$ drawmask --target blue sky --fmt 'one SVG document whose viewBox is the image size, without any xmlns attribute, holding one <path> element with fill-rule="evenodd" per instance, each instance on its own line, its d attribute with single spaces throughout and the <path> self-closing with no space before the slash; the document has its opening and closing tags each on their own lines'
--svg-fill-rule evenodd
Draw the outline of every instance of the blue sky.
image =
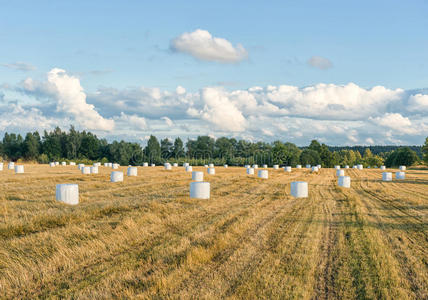
<svg viewBox="0 0 428 300">
<path fill-rule="evenodd" d="M 95 131 L 101 136 L 142 140 L 151 133 L 169 137 L 180 135 L 191 137 L 201 134 L 222 135 L 259 140 L 287 139 L 303 145 L 315 137 L 331 144 L 416 143 L 427 133 L 421 132 L 428 124 L 425 110 L 428 106 L 424 89 L 410 95 L 396 90 L 418 90 L 428 87 L 428 1 L 319 1 L 272 1 L 268 3 L 257 1 L 179 1 L 158 3 L 148 1 L 0 1 L 0 114 L 10 115 L 20 109 L 33 114 L 35 124 L 24 126 L 12 120 L 0 122 L 0 132 L 33 128 L 47 129 L 56 124 L 68 127 L 69 123 Z M 71 103 L 85 103 L 79 112 L 70 113 L 64 105 L 64 94 L 55 90 L 61 88 L 46 75 L 57 67 L 65 77 L 78 79 L 85 99 L 66 98 Z M 191 41 L 184 42 L 184 35 L 199 30 L 229 42 L 237 58 L 222 58 L 222 49 L 214 49 L 217 59 L 202 51 L 196 33 Z M 91 104 L 102 119 L 111 119 L 116 124 L 106 127 L 89 126 L 77 114 L 88 110 Z M 283 85 L 299 88 L 298 94 L 278 94 L 273 98 L 269 85 L 278 88 Z M 313 131 L 301 130 L 301 136 L 289 135 L 290 131 L 299 130 L 300 123 L 314 122 Z M 304 89 L 310 86 L 321 92 L 323 106 L 314 99 Z M 309 101 L 316 101 L 309 107 L 319 107 L 319 114 L 298 112 Z M 357 119 L 352 112 L 359 109 L 349 105 L 362 105 L 360 110 L 375 109 Z M 330 109 L 341 101 L 351 101 L 334 114 Z M 358 87 L 348 97 L 342 90 L 351 83 Z M 403 131 L 387 125 L 392 119 L 407 128 Z M 254 99 L 265 114 L 247 106 Z M 370 91 L 377 85 L 386 89 L 382 95 Z M 157 115 L 151 104 L 157 101 L 162 108 Z M 263 94 L 247 91 L 253 87 L 263 87 Z M 178 85 L 185 88 L 185 94 L 175 93 Z M 331 126 L 345 128 L 332 135 Z M 334 85 L 328 92 L 320 83 Z M 229 107 L 226 118 L 219 107 Z M 22 83 L 29 78 L 34 82 L 30 87 Z M 353 102 L 348 99 L 356 96 L 363 98 Z M 112 105 L 122 101 L 128 102 L 122 106 Z M 207 88 L 222 91 L 213 93 Z M 281 131 L 276 124 L 285 126 Z"/>
</svg>

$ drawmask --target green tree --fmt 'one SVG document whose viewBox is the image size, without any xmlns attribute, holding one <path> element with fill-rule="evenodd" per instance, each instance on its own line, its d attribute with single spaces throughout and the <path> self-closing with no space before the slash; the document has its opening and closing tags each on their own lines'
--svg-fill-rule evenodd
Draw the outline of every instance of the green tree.
<svg viewBox="0 0 428 300">
<path fill-rule="evenodd" d="M 38 158 L 40 150 L 40 137 L 38 133 L 36 131 L 34 134 L 29 132 L 28 134 L 27 132 L 25 139 L 23 143 L 23 155 L 25 159 L 29 160 L 33 160 Z"/>
<path fill-rule="evenodd" d="M 160 163 L 161 161 L 161 148 L 159 143 L 156 137 L 152 135 L 151 135 L 148 141 L 147 145 L 144 150 L 144 154 L 148 159 L 150 162 L 155 163 Z"/>
<path fill-rule="evenodd" d="M 185 152 L 183 144 L 183 141 L 178 137 L 174 140 L 173 151 L 172 149 L 173 155 L 173 157 L 177 159 L 178 158 L 183 157 L 185 156 Z"/>
<path fill-rule="evenodd" d="M 422 148 L 423 156 L 423 160 L 427 166 L 428 164 L 428 136 L 425 141 L 425 143 Z"/>
<path fill-rule="evenodd" d="M 320 156 L 317 151 L 309 149 L 306 149 L 302 151 L 300 155 L 300 160 L 301 164 L 305 165 L 309 164 L 311 165 L 315 165 L 319 164 L 321 160 Z"/>
<path fill-rule="evenodd" d="M 419 161 L 419 157 L 417 156 L 416 152 L 412 150 L 408 147 L 402 147 L 394 151 L 392 151 L 385 161 L 385 165 L 388 167 L 396 167 L 402 165 L 406 166 L 410 166 L 414 164 Z"/>
<path fill-rule="evenodd" d="M 173 150 L 173 145 L 171 141 L 167 138 L 163 139 L 162 139 L 160 144 L 161 150 L 161 156 L 163 159 L 167 159 L 171 157 Z"/>
</svg>

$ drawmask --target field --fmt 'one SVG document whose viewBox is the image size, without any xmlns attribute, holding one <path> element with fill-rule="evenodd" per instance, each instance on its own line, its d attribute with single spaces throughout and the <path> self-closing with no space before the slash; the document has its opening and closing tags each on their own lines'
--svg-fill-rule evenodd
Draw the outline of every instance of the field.
<svg viewBox="0 0 428 300">
<path fill-rule="evenodd" d="M 244 168 L 217 168 L 214 176 L 203 175 L 211 184 L 211 200 L 189 200 L 190 175 L 180 167 L 167 172 L 161 168 L 139 168 L 139 177 L 126 177 L 124 183 L 109 183 L 110 169 L 101 166 L 99 175 L 81 175 L 76 167 L 25 165 L 25 174 L 15 174 L 8 170 L 0 171 L 0 298 L 109 298 L 283 299 L 428 299 L 428 170 L 408 170 L 404 181 L 381 182 L 381 170 L 346 170 L 352 180 L 351 189 L 338 188 L 334 169 L 323 169 L 317 174 L 294 169 L 292 173 L 269 169 L 269 180 L 246 175 Z M 81 203 L 77 206 L 68 206 L 55 201 L 55 186 L 59 183 L 79 183 Z M 290 196 L 290 181 L 309 181 L 309 199 L 296 199 Z M 195 166 L 193 170 L 206 170 Z"/>
</svg>

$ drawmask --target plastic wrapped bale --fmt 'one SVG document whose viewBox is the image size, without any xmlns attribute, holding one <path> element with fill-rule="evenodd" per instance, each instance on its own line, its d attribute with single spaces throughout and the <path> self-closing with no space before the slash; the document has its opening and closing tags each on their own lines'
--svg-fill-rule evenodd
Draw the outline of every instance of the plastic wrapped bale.
<svg viewBox="0 0 428 300">
<path fill-rule="evenodd" d="M 156 166 L 153 162 L 151 165 L 151 167 L 155 167 Z"/>
<path fill-rule="evenodd" d="M 172 168 L 171 164 L 165 164 L 164 167 L 165 170 L 172 170 Z"/>
<path fill-rule="evenodd" d="M 298 169 L 301 169 L 303 167 L 300 165 L 296 165 L 297 170 Z"/>
<path fill-rule="evenodd" d="M 128 167 L 127 170 L 127 176 L 137 176 L 138 172 L 138 171 L 137 167 Z"/>
<path fill-rule="evenodd" d="M 316 166 L 313 166 L 312 168 L 312 172 L 318 172 L 319 170 L 320 169 Z"/>
<path fill-rule="evenodd" d="M 340 169 L 336 169 L 336 176 L 340 177 L 341 176 L 345 176 L 345 174 L 344 170 Z"/>
<path fill-rule="evenodd" d="M 118 169 L 119 168 L 119 164 L 115 163 L 112 164 L 112 169 Z"/>
<path fill-rule="evenodd" d="M 207 166 L 210 168 L 214 168 L 214 164 L 212 163 L 211 163 Z"/>
<path fill-rule="evenodd" d="M 14 170 L 15 166 L 14 162 L 9 162 L 8 167 L 9 170 Z"/>
<path fill-rule="evenodd" d="M 178 167 L 178 163 L 173 163 L 173 167 Z"/>
<path fill-rule="evenodd" d="M 109 162 L 108 165 L 109 168 L 112 168 L 113 167 L 113 163 Z"/>
<path fill-rule="evenodd" d="M 144 162 L 143 165 L 143 167 L 148 167 L 148 163 L 146 162 Z"/>
<path fill-rule="evenodd" d="M 208 182 L 191 182 L 190 185 L 190 198 L 195 199 L 209 199 L 210 197 L 210 183 Z"/>
<path fill-rule="evenodd" d="M 186 166 L 185 169 L 186 172 L 192 172 L 192 166 Z"/>
<path fill-rule="evenodd" d="M 338 185 L 342 187 L 349 188 L 350 188 L 351 180 L 349 176 L 339 176 L 338 179 Z"/>
<path fill-rule="evenodd" d="M 277 170 L 278 168 L 279 170 L 279 165 L 273 165 L 273 169 Z"/>
<path fill-rule="evenodd" d="M 248 168 L 252 167 L 249 165 L 245 165 L 244 168 L 248 169 Z"/>
<path fill-rule="evenodd" d="M 339 165 L 335 165 L 335 167 L 334 167 L 336 170 L 341 169 L 341 166 Z"/>
<path fill-rule="evenodd" d="M 262 167 L 262 168 L 266 168 L 264 169 L 268 168 L 268 165 L 267 164 L 263 164 Z"/>
<path fill-rule="evenodd" d="M 386 170 L 386 167 L 385 166 L 381 166 L 380 169 L 381 170 Z"/>
<path fill-rule="evenodd" d="M 310 169 L 311 167 L 310 163 L 309 165 L 308 163 L 306 166 L 307 169 Z"/>
<path fill-rule="evenodd" d="M 399 170 L 401 171 L 405 171 L 406 170 L 406 166 L 402 165 L 403 166 L 399 166 Z"/>
<path fill-rule="evenodd" d="M 70 162 L 69 165 L 71 166 L 75 166 L 77 164 L 74 162 Z"/>
<path fill-rule="evenodd" d="M 3 163 L 0 163 L 0 171 L 3 171 L 4 165 Z"/>
<path fill-rule="evenodd" d="M 401 171 L 395 173 L 397 181 L 398 180 L 404 180 L 405 178 L 405 172 Z"/>
<path fill-rule="evenodd" d="M 50 162 L 49 165 L 51 167 L 55 167 L 55 163 L 54 162 Z"/>
<path fill-rule="evenodd" d="M 354 164 L 353 169 L 357 169 L 357 166 L 355 165 Z"/>
<path fill-rule="evenodd" d="M 363 170 L 363 165 L 362 164 L 358 164 L 357 167 L 358 170 Z"/>
<path fill-rule="evenodd" d="M 66 166 L 67 165 L 66 162 L 61 162 L 62 167 L 63 166 Z"/>
<path fill-rule="evenodd" d="M 81 171 L 82 174 L 91 174 L 91 168 L 86 166 L 82 168 Z"/>
<path fill-rule="evenodd" d="M 113 171 L 112 173 L 111 171 L 110 181 L 113 182 L 123 182 L 123 172 L 117 171 Z"/>
<path fill-rule="evenodd" d="M 205 164 L 204 167 L 206 168 L 210 167 L 209 166 Z"/>
<path fill-rule="evenodd" d="M 78 169 L 81 170 L 82 170 L 82 168 L 86 165 L 82 164 L 78 164 Z"/>
<path fill-rule="evenodd" d="M 258 165 L 257 164 L 253 164 L 252 168 L 254 169 L 258 169 Z"/>
<path fill-rule="evenodd" d="M 349 169 L 349 165 L 345 165 L 345 169 Z"/>
<path fill-rule="evenodd" d="M 183 167 L 185 168 L 189 166 L 189 163 L 185 162 L 184 164 L 183 162 Z"/>
<path fill-rule="evenodd" d="M 55 162 L 55 165 L 58 166 L 59 164 L 59 162 Z"/>
<path fill-rule="evenodd" d="M 14 166 L 15 174 L 19 174 L 24 173 L 24 166 L 22 165 L 16 165 Z"/>
<path fill-rule="evenodd" d="M 291 172 L 292 170 L 291 166 L 286 166 L 284 169 L 285 172 Z"/>
<path fill-rule="evenodd" d="M 192 174 L 192 180 L 195 181 L 199 181 L 199 182 L 203 181 L 203 172 L 197 171 L 193 171 Z"/>
<path fill-rule="evenodd" d="M 254 175 L 254 168 L 247 168 L 246 171 L 247 174 L 250 175 Z"/>
<path fill-rule="evenodd" d="M 93 174 L 98 174 L 98 166 L 94 166 L 90 167 L 90 173 Z"/>
<path fill-rule="evenodd" d="M 228 165 L 226 164 L 225 163 L 224 168 L 228 168 Z"/>
<path fill-rule="evenodd" d="M 383 172 L 382 175 L 382 181 L 392 181 L 392 173 L 390 172 Z"/>
<path fill-rule="evenodd" d="M 108 163 L 104 163 L 104 167 L 108 167 Z"/>
<path fill-rule="evenodd" d="M 268 170 L 259 170 L 258 173 L 258 178 L 267 179 L 268 179 Z"/>
<path fill-rule="evenodd" d="M 319 163 L 317 166 L 318 169 L 321 169 L 321 165 Z"/>
<path fill-rule="evenodd" d="M 56 200 L 63 203 L 71 205 L 77 205 L 79 202 L 79 192 L 78 185 L 76 184 L 57 184 L 56 187 Z"/>
<path fill-rule="evenodd" d="M 207 171 L 208 174 L 211 175 L 215 175 L 215 168 L 208 168 Z"/>
<path fill-rule="evenodd" d="M 290 188 L 290 192 L 293 197 L 300 198 L 304 198 L 308 197 L 308 183 L 306 182 L 301 181 L 297 181 L 295 182 L 291 182 Z"/>
</svg>

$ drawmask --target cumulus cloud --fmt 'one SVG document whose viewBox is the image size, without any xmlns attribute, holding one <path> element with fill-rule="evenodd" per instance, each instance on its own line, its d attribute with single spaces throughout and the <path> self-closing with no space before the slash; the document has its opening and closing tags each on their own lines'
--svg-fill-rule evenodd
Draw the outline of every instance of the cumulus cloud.
<svg viewBox="0 0 428 300">
<path fill-rule="evenodd" d="M 28 71 L 32 71 L 36 70 L 36 67 L 28 63 L 22 62 L 13 62 L 15 63 L 10 63 L 2 64 L 2 66 L 10 69 L 22 71 L 26 72 Z"/>
<path fill-rule="evenodd" d="M 241 61 L 247 58 L 248 54 L 245 48 L 240 44 L 233 46 L 231 42 L 223 38 L 213 37 L 207 30 L 198 29 L 193 32 L 188 33 L 188 32 L 182 34 L 171 41 L 170 48 L 174 51 L 185 53 L 190 55 L 197 59 L 207 61 L 212 61 L 224 63 L 233 63 Z"/>
<path fill-rule="evenodd" d="M 427 112 L 428 114 L 428 95 L 418 94 L 414 95 L 411 95 L 409 98 L 408 110 L 414 112 L 422 112 L 420 113 Z"/>
<path fill-rule="evenodd" d="M 137 131 L 143 131 L 148 129 L 148 126 L 145 118 L 143 117 L 139 117 L 139 116 L 135 114 L 131 115 L 128 115 L 121 111 L 120 116 L 115 117 L 114 120 L 120 122 L 124 123 L 124 126 L 121 127 L 128 127 L 133 129 Z"/>
<path fill-rule="evenodd" d="M 328 59 L 324 57 L 318 56 L 312 56 L 308 61 L 307 63 L 312 67 L 317 68 L 322 70 L 326 70 L 332 67 L 333 66 L 332 62 Z"/>
<path fill-rule="evenodd" d="M 161 118 L 161 119 L 165 121 L 165 124 L 169 127 L 175 126 L 174 125 L 173 121 L 169 118 L 165 116 Z"/>
</svg>

